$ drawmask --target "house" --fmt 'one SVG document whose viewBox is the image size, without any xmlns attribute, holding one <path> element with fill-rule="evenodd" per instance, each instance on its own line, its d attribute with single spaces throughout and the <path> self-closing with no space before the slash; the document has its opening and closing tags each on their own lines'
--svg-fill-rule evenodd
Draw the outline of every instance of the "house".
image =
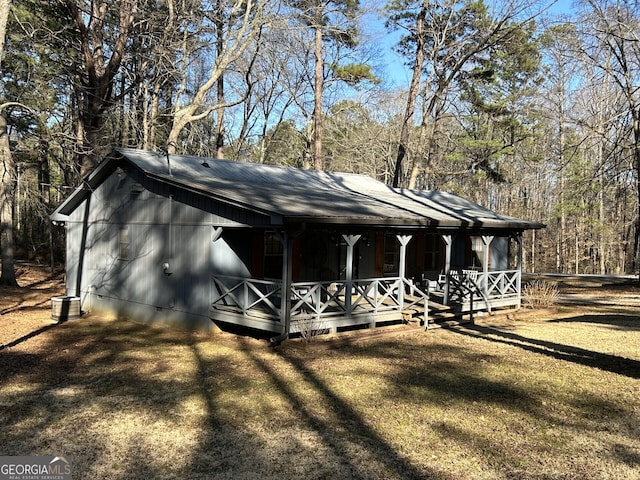
<svg viewBox="0 0 640 480">
<path fill-rule="evenodd" d="M 544 227 L 538 223 L 500 215 L 457 196 L 441 192 L 394 189 L 363 175 L 322 172 L 121 148 L 114 150 L 52 214 L 52 221 L 66 224 L 67 295 L 80 298 L 82 310 L 158 323 L 176 323 L 194 329 L 207 330 L 216 325 L 230 324 L 267 332 L 277 339 L 309 329 L 339 330 L 400 320 L 409 313 L 418 314 L 428 326 L 428 303 L 454 306 L 461 311 L 520 305 L 522 231 Z"/>
</svg>

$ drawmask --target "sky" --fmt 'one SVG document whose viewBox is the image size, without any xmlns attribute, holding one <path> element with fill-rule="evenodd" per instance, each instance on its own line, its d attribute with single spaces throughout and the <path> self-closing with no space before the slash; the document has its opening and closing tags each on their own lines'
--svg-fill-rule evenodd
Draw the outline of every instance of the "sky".
<svg viewBox="0 0 640 480">
<path fill-rule="evenodd" d="M 384 20 L 376 17 L 372 15 L 368 22 L 373 36 L 379 44 L 379 49 L 383 59 L 381 63 L 388 83 L 390 87 L 408 87 L 411 77 L 411 70 L 404 65 L 404 59 L 394 51 L 394 47 L 397 43 L 400 37 L 399 32 L 391 33 L 387 32 L 384 26 Z M 573 8 L 572 4 L 575 0 L 548 0 L 547 5 L 549 5 L 547 13 L 550 15 L 555 15 L 570 14 Z"/>
</svg>

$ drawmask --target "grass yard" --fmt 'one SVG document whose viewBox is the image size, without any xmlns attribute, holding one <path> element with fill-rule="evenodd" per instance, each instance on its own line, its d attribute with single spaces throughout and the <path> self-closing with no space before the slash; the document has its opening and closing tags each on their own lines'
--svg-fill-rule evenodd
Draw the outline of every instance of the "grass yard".
<svg viewBox="0 0 640 480">
<path fill-rule="evenodd" d="M 73 458 L 74 479 L 352 479 L 640 479 L 640 304 L 638 287 L 571 286 L 567 294 L 592 296 L 596 302 L 574 302 L 554 309 L 484 317 L 474 324 L 428 331 L 404 326 L 316 340 L 308 344 L 292 340 L 273 350 L 263 341 L 228 334 L 195 335 L 93 316 L 56 325 L 49 323 L 50 305 L 40 297 L 56 295 L 56 284 L 46 280 L 34 280 L 29 289 L 0 291 L 0 455 L 62 455 Z"/>
</svg>

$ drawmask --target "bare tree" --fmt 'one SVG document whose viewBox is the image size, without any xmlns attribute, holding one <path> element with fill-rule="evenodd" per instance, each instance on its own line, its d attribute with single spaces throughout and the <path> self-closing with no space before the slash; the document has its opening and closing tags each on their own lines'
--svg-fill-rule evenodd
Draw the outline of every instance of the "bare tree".
<svg viewBox="0 0 640 480">
<path fill-rule="evenodd" d="M 637 3 L 625 0 L 585 0 L 585 16 L 581 24 L 586 27 L 583 36 L 585 43 L 584 53 L 591 63 L 598 68 L 614 82 L 625 99 L 629 118 L 631 151 L 635 173 L 637 200 L 640 209 L 640 92 L 637 87 L 640 76 L 640 11 Z M 634 247 L 634 261 L 636 270 L 640 264 L 640 213 L 639 211 L 635 222 Z"/>
<path fill-rule="evenodd" d="M 167 141 L 167 152 L 176 153 L 180 135 L 189 124 L 206 118 L 214 112 L 239 103 L 244 97 L 227 100 L 219 97 L 212 99 L 210 94 L 219 83 L 225 73 L 243 54 L 249 48 L 255 45 L 266 19 L 266 10 L 267 0 L 235 0 L 224 9 L 216 8 L 211 12 L 203 12 L 204 19 L 215 23 L 223 13 L 227 20 L 223 28 L 218 28 L 218 35 L 222 31 L 223 38 L 217 42 L 215 59 L 208 68 L 208 72 L 201 81 L 193 88 L 194 94 L 190 95 L 190 69 L 196 54 L 185 41 L 182 52 L 182 62 L 180 72 L 181 80 L 172 109 L 172 122 Z"/>
<path fill-rule="evenodd" d="M 102 129 L 107 111 L 113 104 L 114 81 L 125 57 L 130 40 L 130 32 L 133 24 L 140 12 L 138 0 L 119 0 L 115 2 L 104 0 L 95 1 L 73 0 L 63 0 L 78 34 L 78 47 L 82 61 L 80 75 L 81 80 L 75 86 L 78 113 L 77 142 L 79 157 L 80 175 L 84 176 L 96 166 L 99 160 Z M 112 24 L 115 18 L 117 25 Z"/>
</svg>

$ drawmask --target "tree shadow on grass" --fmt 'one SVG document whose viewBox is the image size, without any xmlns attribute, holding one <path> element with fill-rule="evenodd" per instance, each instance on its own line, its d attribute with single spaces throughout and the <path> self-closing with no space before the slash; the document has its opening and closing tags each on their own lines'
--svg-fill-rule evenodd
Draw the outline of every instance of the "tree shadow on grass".
<svg viewBox="0 0 640 480">
<path fill-rule="evenodd" d="M 291 379 L 286 378 L 269 364 L 249 350 L 245 351 L 259 370 L 266 374 L 286 398 L 292 408 L 301 418 L 322 440 L 324 446 L 340 464 L 340 471 L 334 473 L 343 478 L 355 478 L 360 479 L 381 478 L 425 479 L 434 478 L 445 479 L 444 473 L 431 470 L 419 469 L 399 453 L 396 448 L 379 435 L 367 422 L 358 411 L 338 395 L 302 360 L 295 355 L 288 354 L 286 350 L 280 348 L 275 350 L 278 356 L 286 365 L 291 366 L 305 384 L 311 387 L 326 406 L 325 413 L 318 413 L 317 405 L 310 404 L 298 393 L 291 383 Z"/>
<path fill-rule="evenodd" d="M 150 361 L 146 364 L 138 358 L 145 348 L 153 352 L 172 348 L 184 341 L 184 335 L 158 332 L 137 324 L 113 321 L 92 326 L 77 321 L 48 326 L 13 342 L 16 348 L 0 350 L 0 431 L 0 451 L 6 455 L 47 454 L 66 455 L 73 458 L 74 478 L 166 478 L 166 473 L 156 464 L 146 428 L 150 423 L 171 424 L 177 420 L 172 412 L 178 409 L 183 399 L 191 394 L 182 378 L 172 375 L 167 365 L 167 376 L 161 370 L 164 361 L 161 356 L 149 354 Z M 38 342 L 30 346 L 28 340 Z M 120 449 L 115 455 L 114 448 Z"/>
<path fill-rule="evenodd" d="M 640 378 L 640 361 L 572 346 L 527 337 L 495 328 L 470 324 L 462 326 L 449 326 L 444 328 L 462 335 L 478 338 L 513 346 L 532 352 L 552 357 L 561 360 L 596 368 L 636 379 Z"/>
<path fill-rule="evenodd" d="M 32 331 L 6 344 L 0 344 L 0 351 L 1 351 L 7 348 L 11 348 L 16 346 L 39 335 L 48 331 L 54 328 L 59 324 L 53 322 L 52 324 L 46 325 L 38 329 Z"/>
<path fill-rule="evenodd" d="M 206 429 L 191 463 L 184 470 L 190 474 L 188 478 L 227 478 L 250 479 L 256 478 L 361 479 L 448 479 L 442 473 L 418 468 L 406 459 L 389 443 L 379 435 L 349 403 L 341 398 L 302 360 L 287 352 L 286 346 L 265 352 L 264 346 L 257 348 L 250 339 L 236 338 L 234 345 L 240 353 L 240 360 L 212 357 L 204 352 L 200 344 L 192 344 L 191 349 L 196 361 L 201 395 L 205 400 L 207 415 Z M 238 402 L 238 407 L 230 408 L 229 395 L 250 396 Z M 244 371 L 235 371 L 235 361 L 242 362 Z M 247 412 L 247 403 L 253 403 L 253 408 Z"/>
<path fill-rule="evenodd" d="M 576 441 L 574 436 L 590 438 L 611 427 L 618 437 L 600 452 L 634 468 L 638 456 L 632 445 L 636 444 L 634 406 L 615 401 L 602 392 L 585 396 L 580 387 L 555 396 L 546 383 L 528 379 L 518 360 L 511 366 L 509 352 L 492 355 L 471 346 L 465 341 L 462 345 L 455 345 L 455 335 L 463 333 L 457 329 L 452 338 L 447 333 L 442 342 L 429 343 L 427 348 L 420 344 L 399 346 L 392 342 L 368 346 L 363 353 L 383 361 L 390 361 L 399 367 L 387 373 L 387 390 L 380 395 L 385 398 L 397 398 L 400 404 L 410 405 L 409 410 L 419 410 L 424 406 L 431 414 L 419 419 L 416 427 L 430 430 L 436 442 L 443 442 L 477 457 L 477 465 L 502 472 L 505 478 L 560 478 L 550 473 L 558 459 L 550 461 L 550 466 L 530 460 L 551 455 L 566 458 L 576 455 L 575 451 L 563 445 Z M 575 465 L 569 464 L 563 472 L 567 478 L 586 478 L 581 471 L 592 461 L 581 457 Z M 495 340 L 477 332 L 466 332 L 467 337 Z M 496 339 L 500 344 L 513 345 L 511 341 Z M 602 438 L 599 443 L 609 443 L 609 438 Z M 597 418 L 603 421 L 601 425 L 593 421 Z M 534 353 L 538 353 L 538 349 L 527 348 Z M 532 470 L 523 471 L 523 464 Z M 415 361 L 421 354 L 423 362 Z M 517 457 L 525 455 L 524 463 Z"/>
</svg>

